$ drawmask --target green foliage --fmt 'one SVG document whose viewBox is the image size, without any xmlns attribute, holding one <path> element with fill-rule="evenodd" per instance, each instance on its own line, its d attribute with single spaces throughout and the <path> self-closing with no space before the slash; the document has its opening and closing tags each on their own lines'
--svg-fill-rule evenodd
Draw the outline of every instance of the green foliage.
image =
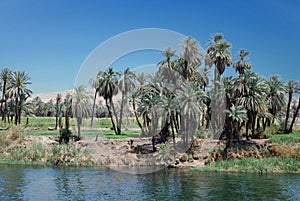
<svg viewBox="0 0 300 201">
<path fill-rule="evenodd" d="M 27 146 L 17 146 L 11 150 L 10 149 L 10 154 L 6 154 L 0 153 L 1 158 L 0 163 L 4 162 L 8 163 L 12 162 L 20 164 L 42 164 L 47 165 L 68 166 L 91 166 L 95 164 L 93 159 L 88 152 L 77 146 L 76 144 L 72 143 L 59 145 L 59 144 L 55 145 L 52 147 L 46 147 L 41 143 L 38 142 Z"/>
<path fill-rule="evenodd" d="M 4 131 L 0 136 L 0 145 L 8 146 L 13 141 L 21 141 L 23 140 L 25 136 L 24 134 L 24 130 L 21 126 L 17 126 L 13 125 L 14 126 L 9 127 L 8 130 Z"/>
<path fill-rule="evenodd" d="M 300 160 L 293 157 L 274 157 L 260 158 L 247 157 L 240 159 L 236 159 L 222 160 L 218 161 L 213 165 L 209 166 L 205 166 L 205 167 L 198 170 L 205 171 L 213 171 L 232 172 L 255 173 L 263 174 L 264 173 L 299 173 L 300 171 Z"/>
</svg>

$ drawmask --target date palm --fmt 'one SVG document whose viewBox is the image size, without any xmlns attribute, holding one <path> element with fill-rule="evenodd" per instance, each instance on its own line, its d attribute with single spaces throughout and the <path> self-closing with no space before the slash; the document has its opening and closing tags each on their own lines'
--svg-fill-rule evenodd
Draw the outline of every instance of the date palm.
<svg viewBox="0 0 300 201">
<path fill-rule="evenodd" d="M 277 114 L 283 107 L 285 103 L 285 97 L 284 99 L 285 93 L 285 86 L 283 80 L 282 82 L 278 76 L 271 76 L 266 82 L 268 88 L 267 95 L 267 101 L 269 112 L 269 113 L 273 115 L 273 120 L 274 122 L 274 118 Z M 270 120 L 268 120 L 268 126 L 270 126 Z"/>
<path fill-rule="evenodd" d="M 286 93 L 288 93 L 288 101 L 286 115 L 285 122 L 285 126 L 284 128 L 285 132 L 288 132 L 288 121 L 290 113 L 290 109 L 292 100 L 293 94 L 297 88 L 298 86 L 297 82 L 293 80 L 289 80 L 286 84 L 285 91 L 286 89 Z"/>
<path fill-rule="evenodd" d="M 111 68 L 110 68 L 105 71 L 101 71 L 98 73 L 99 79 L 99 88 L 98 95 L 104 98 L 106 106 L 108 110 L 112 125 L 116 135 L 118 135 L 120 130 L 117 126 L 116 128 L 116 124 L 114 121 L 112 110 L 113 110 L 115 116 L 118 123 L 118 118 L 115 109 L 113 101 L 113 96 L 117 94 L 118 92 L 118 79 L 121 74 L 120 72 L 116 72 Z"/>
<path fill-rule="evenodd" d="M 12 74 L 11 70 L 7 68 L 3 68 L 0 73 L 0 79 L 2 82 L 2 96 L 0 110 L 2 113 L 2 120 L 4 123 L 5 125 L 6 121 L 7 106 L 7 102 L 8 96 L 6 92 L 7 92 L 7 86 L 9 83 L 12 76 Z M 3 106 L 3 102 L 4 104 L 4 109 Z"/>
<path fill-rule="evenodd" d="M 245 70 L 250 70 L 252 67 L 251 63 L 248 62 L 248 58 L 250 54 L 250 52 L 245 50 L 245 49 L 241 48 L 243 49 L 240 49 L 239 54 L 238 53 L 239 60 L 233 63 L 233 67 L 239 74 L 240 75 L 244 74 Z"/>
<path fill-rule="evenodd" d="M 88 92 L 86 88 L 82 86 L 78 86 L 80 87 L 75 88 L 72 97 L 72 106 L 73 114 L 76 119 L 77 123 L 78 137 L 80 140 L 81 136 L 81 127 L 83 118 L 87 118 L 90 117 L 92 111 L 91 102 L 92 99 Z"/>
<path fill-rule="evenodd" d="M 123 117 L 123 113 L 125 101 L 128 97 L 129 92 L 133 90 L 135 87 L 135 77 L 136 77 L 135 73 L 129 70 L 129 68 L 126 68 L 123 74 L 123 78 L 119 80 L 119 90 L 122 92 L 121 97 L 120 112 L 119 121 L 117 122 L 118 134 L 121 134 L 121 129 Z"/>
<path fill-rule="evenodd" d="M 30 77 L 23 71 L 15 71 L 17 72 L 13 72 L 11 82 L 11 84 L 7 91 L 8 93 L 12 95 L 15 101 L 15 124 L 17 125 L 21 120 L 21 115 L 19 109 L 19 99 L 21 94 L 25 94 L 29 96 L 33 93 L 32 92 L 31 90 L 27 88 L 27 85 L 31 84 L 30 79 Z"/>
<path fill-rule="evenodd" d="M 93 121 L 95 113 L 95 105 L 97 97 L 97 96 L 99 89 L 99 77 L 97 74 L 97 76 L 90 80 L 90 84 L 93 88 L 95 90 L 94 95 L 93 102 L 92 111 L 91 120 L 90 127 L 93 127 Z"/>
<path fill-rule="evenodd" d="M 263 79 L 254 73 L 248 72 L 238 78 L 236 84 L 238 92 L 237 104 L 240 105 L 244 106 L 244 107 L 247 111 L 248 120 L 246 124 L 246 137 L 248 140 L 248 129 L 250 128 L 252 131 L 252 135 L 254 135 L 254 130 L 256 118 L 258 114 L 261 114 L 266 112 L 267 110 L 267 106 L 266 102 L 267 98 L 267 87 Z"/>
<path fill-rule="evenodd" d="M 225 70 L 225 66 L 230 66 L 232 63 L 232 59 L 231 54 L 229 50 L 231 48 L 231 44 L 227 42 L 224 38 L 222 34 L 217 33 L 211 37 L 210 36 L 210 41 L 208 46 L 207 47 L 207 53 L 209 57 L 210 62 L 211 61 L 209 66 L 211 67 L 213 63 L 215 66 L 215 78 L 213 78 L 217 81 L 220 81 L 220 78 L 222 74 L 223 74 Z"/>
<path fill-rule="evenodd" d="M 169 46 L 168 48 L 166 48 L 163 52 L 162 50 L 162 55 L 167 59 L 165 60 L 161 61 L 157 64 L 161 67 L 166 67 L 170 69 L 172 68 L 171 58 L 175 55 L 176 51 L 171 49 Z"/>
<path fill-rule="evenodd" d="M 183 60 L 182 72 L 182 76 L 187 80 L 190 81 L 194 75 L 194 73 L 196 69 L 201 63 L 202 55 L 199 49 L 199 42 L 191 37 L 188 37 L 183 41 L 182 46 L 182 52 L 180 56 Z"/>
</svg>

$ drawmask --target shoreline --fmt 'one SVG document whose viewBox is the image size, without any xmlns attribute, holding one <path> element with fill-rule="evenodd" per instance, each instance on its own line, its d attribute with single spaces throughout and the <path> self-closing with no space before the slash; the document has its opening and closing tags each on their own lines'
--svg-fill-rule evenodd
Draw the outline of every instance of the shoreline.
<svg viewBox="0 0 300 201">
<path fill-rule="evenodd" d="M 22 140 L 10 145 L 10 153 L 2 149 L 0 153 L 1 155 L 0 164 L 5 165 L 18 165 L 52 167 L 83 168 L 89 168 L 106 167 L 112 169 L 114 167 L 131 169 L 129 168 L 150 167 L 154 164 L 163 165 L 167 168 L 202 171 L 205 172 L 219 172 L 242 173 L 269 174 L 300 174 L 300 162 L 299 158 L 292 156 L 278 156 L 270 154 L 265 156 L 258 153 L 261 157 L 246 155 L 261 149 L 256 149 L 246 152 L 241 149 L 235 153 L 230 151 L 231 156 L 236 156 L 226 160 L 218 158 L 213 158 L 213 154 L 221 147 L 213 147 L 215 151 L 206 154 L 194 153 L 178 155 L 175 161 L 178 165 L 174 165 L 174 160 L 168 164 L 155 161 L 151 161 L 151 163 L 145 163 L 145 160 L 149 162 L 149 158 L 139 152 L 149 151 L 149 139 L 146 138 L 142 139 L 136 138 L 133 146 L 129 144 L 131 138 L 121 139 L 101 139 L 97 141 L 91 138 L 85 138 L 77 143 L 73 142 L 68 145 L 59 145 L 52 137 L 40 136 L 29 136 Z M 165 156 L 158 156 L 164 161 L 168 161 L 169 155 Z M 264 145 L 261 151 L 266 151 L 268 145 Z M 204 142 L 204 140 L 197 140 L 198 145 Z M 18 148 L 20 152 L 18 156 L 15 152 Z M 183 155 L 188 156 L 185 161 Z M 153 155 L 149 155 L 152 160 Z M 98 150 L 93 152 L 96 147 Z M 196 145 L 193 149 L 197 149 Z M 32 158 L 28 157 L 29 154 Z"/>
</svg>

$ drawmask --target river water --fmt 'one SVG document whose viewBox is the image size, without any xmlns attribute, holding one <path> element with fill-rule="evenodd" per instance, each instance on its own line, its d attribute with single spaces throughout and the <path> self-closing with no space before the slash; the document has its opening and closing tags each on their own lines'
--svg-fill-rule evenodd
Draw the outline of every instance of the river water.
<svg viewBox="0 0 300 201">
<path fill-rule="evenodd" d="M 208 200 L 300 200 L 300 175 L 268 175 L 246 174 L 213 173 L 201 172 L 194 170 L 182 170 L 166 169 L 149 174 L 128 174 L 119 172 L 105 168 L 51 168 L 20 166 L 14 166 L 0 165 L 0 201 L 21 200 L 35 200 L 39 201 L 48 200 L 131 200 L 135 201 L 140 200 Z"/>
</svg>

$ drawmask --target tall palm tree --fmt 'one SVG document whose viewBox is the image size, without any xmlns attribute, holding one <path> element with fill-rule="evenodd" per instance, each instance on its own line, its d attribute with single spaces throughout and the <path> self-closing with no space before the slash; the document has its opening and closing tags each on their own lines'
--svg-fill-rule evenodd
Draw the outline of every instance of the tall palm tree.
<svg viewBox="0 0 300 201">
<path fill-rule="evenodd" d="M 231 54 L 229 50 L 231 48 L 231 44 L 227 42 L 224 38 L 222 34 L 217 33 L 211 37 L 210 36 L 210 41 L 208 46 L 207 47 L 207 52 L 209 59 L 211 61 L 209 64 L 211 68 L 212 64 L 216 65 L 215 66 L 215 78 L 213 78 L 217 81 L 220 81 L 220 78 L 222 74 L 223 74 L 225 70 L 225 66 L 230 66 L 232 63 L 232 59 Z"/>
<path fill-rule="evenodd" d="M 121 74 L 120 72 L 116 72 L 111 68 L 110 68 L 106 70 L 108 71 L 101 71 L 98 73 L 99 79 L 99 90 L 98 95 L 103 97 L 110 116 L 113 128 L 117 136 L 120 132 L 118 132 L 120 129 L 116 127 L 116 123 L 114 122 L 112 110 L 113 110 L 115 116 L 118 123 L 117 115 L 114 106 L 113 100 L 113 96 L 117 94 L 118 90 L 118 85 L 117 87 L 118 82 L 118 78 Z"/>
<path fill-rule="evenodd" d="M 125 101 L 128 97 L 128 93 L 134 89 L 135 87 L 135 77 L 136 77 L 135 73 L 129 70 L 129 68 L 126 68 L 123 74 L 123 78 L 119 80 L 119 89 L 121 92 L 121 99 L 120 112 L 119 121 L 117 122 L 118 126 L 117 125 L 118 130 L 118 134 L 121 134 L 121 129 L 123 117 L 123 112 Z"/>
<path fill-rule="evenodd" d="M 267 87 L 263 79 L 256 74 L 254 73 L 248 72 L 238 78 L 235 86 L 237 86 L 238 95 L 237 102 L 238 105 L 242 105 L 247 111 L 248 120 L 246 124 L 246 137 L 248 140 L 248 129 L 250 128 L 252 131 L 252 135 L 255 135 L 254 131 L 256 118 L 259 113 L 265 113 L 267 110 L 267 106 L 266 102 L 267 96 Z"/>
<path fill-rule="evenodd" d="M 69 129 L 70 123 L 70 118 L 72 114 L 72 95 L 71 93 L 67 93 L 67 94 L 64 100 L 64 106 L 65 110 L 64 114 L 65 118 L 65 128 L 68 133 Z"/>
<path fill-rule="evenodd" d="M 99 76 L 97 75 L 96 77 L 90 80 L 90 84 L 93 88 L 95 90 L 94 95 L 93 101 L 92 112 L 90 127 L 94 126 L 93 125 L 93 121 L 95 113 L 95 105 L 97 97 L 97 96 L 99 89 Z"/>
<path fill-rule="evenodd" d="M 250 63 L 247 61 L 250 54 L 250 52 L 245 50 L 245 49 L 241 48 L 243 49 L 240 49 L 239 54 L 238 53 L 239 60 L 233 63 L 233 67 L 239 74 L 240 75 L 244 74 L 245 70 L 250 70 L 252 67 L 251 63 Z"/>
<path fill-rule="evenodd" d="M 297 82 L 293 80 L 289 80 L 286 84 L 286 93 L 288 93 L 288 101 L 286 114 L 284 130 L 286 131 L 284 132 L 288 132 L 288 121 L 290 113 L 290 109 L 293 95 L 294 92 L 297 87 Z"/>
<path fill-rule="evenodd" d="M 285 86 L 283 80 L 282 82 L 278 76 L 271 76 L 266 82 L 268 89 L 267 93 L 267 97 L 269 113 L 273 115 L 273 121 L 278 112 L 281 111 L 281 110 L 285 103 L 285 97 L 284 99 L 285 93 Z M 269 127 L 271 122 L 268 118 L 266 122 Z"/>
<path fill-rule="evenodd" d="M 225 153 L 228 147 L 229 147 L 231 143 L 234 139 L 238 139 L 239 141 L 240 135 L 240 131 L 242 127 L 242 123 L 247 121 L 248 119 L 247 114 L 247 110 L 245 110 L 243 106 L 240 105 L 236 106 L 233 103 L 230 108 L 227 110 L 225 110 L 228 115 L 230 124 L 224 128 L 227 129 L 226 135 L 227 133 L 227 142 L 225 150 Z"/>
<path fill-rule="evenodd" d="M 20 124 L 21 116 L 19 108 L 19 98 L 22 93 L 28 95 L 29 97 L 32 93 L 33 92 L 29 89 L 27 87 L 28 84 L 31 84 L 30 79 L 30 77 L 23 71 L 17 71 L 12 73 L 11 85 L 9 89 L 8 88 L 8 93 L 10 94 L 14 97 L 15 103 L 15 122 L 16 126 L 19 122 Z"/>
<path fill-rule="evenodd" d="M 2 96 L 0 110 L 2 113 L 2 120 L 4 123 L 5 125 L 6 121 L 7 105 L 7 99 L 8 97 L 6 92 L 7 90 L 7 83 L 8 85 L 12 76 L 12 74 L 11 70 L 7 68 L 3 68 L 0 73 L 0 78 L 2 82 Z M 4 109 L 3 106 L 3 102 L 4 104 Z"/>
<path fill-rule="evenodd" d="M 199 49 L 199 42 L 191 37 L 187 37 L 183 42 L 182 44 L 182 48 L 183 50 L 180 56 L 180 57 L 184 60 L 182 70 L 182 75 L 186 80 L 190 81 L 196 69 L 201 63 L 202 55 Z"/>
<path fill-rule="evenodd" d="M 58 119 L 61 113 L 61 108 L 62 96 L 59 92 L 56 97 L 56 108 L 55 121 L 56 119 L 55 126 L 55 130 L 57 130 L 58 126 L 61 131 L 61 124 L 58 123 Z"/>
<path fill-rule="evenodd" d="M 173 50 L 170 47 L 166 48 L 163 52 L 162 50 L 162 55 L 167 59 L 162 61 L 161 61 L 157 64 L 161 67 L 166 67 L 170 69 L 172 68 L 171 62 L 171 58 L 175 55 L 176 51 L 177 50 Z"/>
<path fill-rule="evenodd" d="M 87 118 L 90 117 L 92 111 L 92 107 L 91 101 L 92 99 L 88 92 L 86 88 L 82 86 L 78 86 L 80 87 L 75 88 L 72 97 L 72 106 L 73 114 L 76 119 L 77 123 L 78 135 L 79 140 L 81 137 L 81 127 L 83 118 Z"/>
<path fill-rule="evenodd" d="M 198 88 L 196 88 L 194 84 L 189 82 L 186 82 L 182 88 L 183 89 L 177 90 L 176 96 L 178 99 L 179 104 L 180 102 L 180 107 L 181 121 L 180 132 L 182 135 L 185 144 L 187 144 L 189 140 L 189 134 L 194 133 L 199 124 L 198 120 L 200 119 L 202 109 L 206 106 L 204 103 L 207 96 L 203 91 Z"/>
<path fill-rule="evenodd" d="M 34 106 L 32 102 L 26 102 L 29 97 L 28 95 L 22 93 L 21 95 L 20 93 L 19 107 L 20 113 L 23 113 L 26 118 L 25 128 L 26 127 L 27 127 L 29 123 L 29 117 L 33 117 L 35 116 L 34 113 Z"/>
</svg>

